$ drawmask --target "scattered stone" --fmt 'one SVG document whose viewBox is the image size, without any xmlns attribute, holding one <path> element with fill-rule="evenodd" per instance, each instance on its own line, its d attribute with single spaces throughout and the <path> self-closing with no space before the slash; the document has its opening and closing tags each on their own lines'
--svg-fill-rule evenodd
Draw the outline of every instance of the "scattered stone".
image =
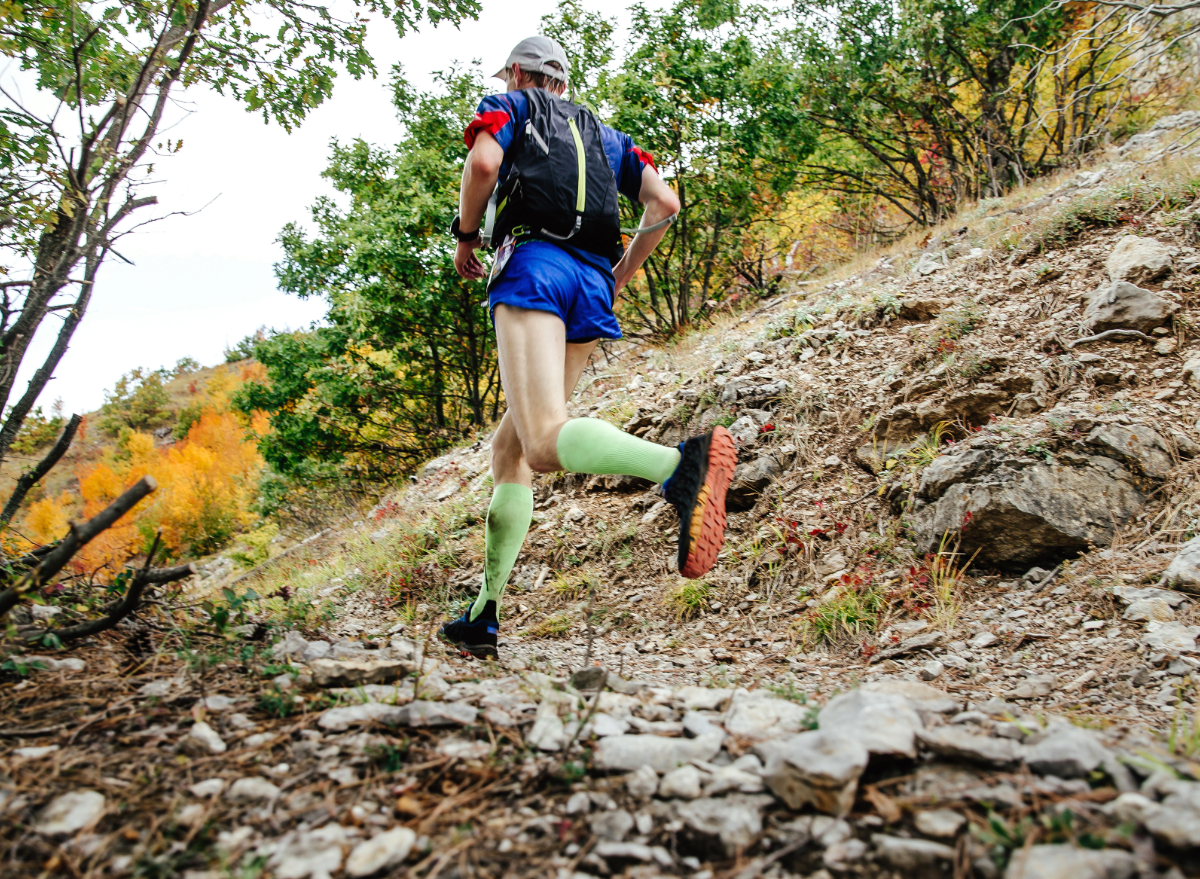
<svg viewBox="0 0 1200 879">
<path fill-rule="evenodd" d="M 1028 738 L 1025 744 L 1024 760 L 1031 770 L 1040 775 L 1050 775 L 1067 779 L 1084 778 L 1108 759 L 1109 753 L 1092 732 L 1057 720 L 1045 729 Z"/>
<path fill-rule="evenodd" d="M 274 658 L 300 658 L 310 643 L 296 631 L 287 631 L 282 640 L 272 647 L 271 654 Z"/>
<path fill-rule="evenodd" d="M 918 831 L 924 834 L 941 838 L 954 838 L 967 821 L 960 812 L 948 809 L 936 809 L 917 812 L 915 818 L 915 825 Z"/>
<path fill-rule="evenodd" d="M 407 859 L 416 841 L 416 833 L 408 828 L 397 827 L 358 844 L 352 851 L 346 863 L 346 875 L 350 877 L 366 877 L 399 864 Z"/>
<path fill-rule="evenodd" d="M 608 677 L 608 670 L 601 666 L 590 666 L 578 670 L 571 675 L 570 682 L 571 686 L 580 691 L 589 690 L 596 690 L 605 684 Z"/>
<path fill-rule="evenodd" d="M 921 667 L 920 675 L 923 681 L 933 681 L 940 677 L 945 672 L 945 665 L 941 662 L 937 660 L 930 660 Z"/>
<path fill-rule="evenodd" d="M 1165 584 L 1182 591 L 1200 595 L 1200 537 L 1195 537 L 1184 543 L 1164 573 L 1163 578 Z"/>
<path fill-rule="evenodd" d="M 769 795 L 754 795 L 732 794 L 722 798 L 703 798 L 680 804 L 678 808 L 678 815 L 685 825 L 685 833 L 691 838 L 690 842 L 704 851 L 717 851 L 730 857 L 751 843 L 762 831 L 762 810 L 772 801 Z"/>
<path fill-rule="evenodd" d="M 553 752 L 560 750 L 566 742 L 566 733 L 564 724 L 559 717 L 556 703 L 549 699 L 545 699 L 539 706 L 534 724 L 526 737 L 526 743 L 542 751 Z"/>
<path fill-rule="evenodd" d="M 1158 432 L 1142 424 L 1127 425 L 1105 424 L 1095 427 L 1085 440 L 1086 444 L 1095 447 L 1103 454 L 1139 470 L 1145 475 L 1152 478 L 1166 478 L 1174 468 L 1169 445 Z"/>
<path fill-rule="evenodd" d="M 1030 675 L 1026 680 L 1017 685 L 1013 692 L 1014 698 L 1025 699 L 1044 698 L 1052 693 L 1057 681 L 1055 676 L 1050 674 Z"/>
<path fill-rule="evenodd" d="M 1166 324 L 1179 308 L 1177 304 L 1126 281 L 1116 281 L 1110 285 L 1100 287 L 1087 298 L 1088 304 L 1083 315 L 1084 324 L 1090 327 L 1093 333 L 1100 333 L 1112 329 L 1131 329 L 1146 333 Z"/>
<path fill-rule="evenodd" d="M 1145 819 L 1146 827 L 1156 838 L 1181 851 L 1200 851 L 1200 783 L 1177 781 L 1171 787 L 1171 791 L 1165 798 Z"/>
<path fill-rule="evenodd" d="M 727 490 L 726 499 L 726 508 L 731 511 L 744 511 L 752 509 L 763 493 L 782 473 L 782 467 L 772 455 L 762 455 L 749 464 L 737 465 L 733 479 Z"/>
<path fill-rule="evenodd" d="M 601 812 L 590 819 L 591 832 L 602 839 L 618 842 L 622 841 L 634 826 L 634 819 L 627 810 L 620 809 Z"/>
<path fill-rule="evenodd" d="M 228 790 L 225 797 L 229 801 L 235 803 L 259 802 L 272 800 L 280 794 L 280 788 L 266 780 L 255 776 L 236 779 Z"/>
<path fill-rule="evenodd" d="M 992 633 L 987 631 L 983 631 L 978 633 L 970 639 L 968 643 L 971 648 L 976 649 L 982 649 L 992 646 L 997 643 L 999 639 Z"/>
<path fill-rule="evenodd" d="M 317 640 L 308 643 L 300 657 L 309 662 L 326 658 L 330 652 L 332 648 L 329 642 L 321 640 Z"/>
<path fill-rule="evenodd" d="M 868 761 L 868 751 L 857 739 L 847 739 L 821 731 L 810 731 L 767 741 L 755 746 L 754 753 L 764 761 L 763 779 L 769 789 L 791 809 L 796 810 L 810 804 L 819 811 L 840 816 L 848 812 L 853 805 L 857 783 Z"/>
<path fill-rule="evenodd" d="M 595 751 L 596 765 L 600 768 L 613 771 L 633 771 L 647 766 L 659 773 L 666 773 L 682 765 L 695 761 L 710 762 L 720 750 L 725 736 L 720 733 L 711 733 L 691 739 L 662 737 L 653 735 L 626 735 L 610 736 L 600 740 Z"/>
<path fill-rule="evenodd" d="M 798 732 L 808 728 L 810 720 L 810 709 L 794 702 L 775 697 L 762 689 L 750 691 L 735 690 L 723 722 L 725 729 L 732 735 L 754 740 L 770 738 L 786 732 Z"/>
<path fill-rule="evenodd" d="M 1130 879 L 1137 874 L 1137 860 L 1133 854 L 1119 849 L 1096 850 L 1076 848 L 1068 844 L 1044 844 L 1014 851 L 1004 875 L 1005 879 Z"/>
<path fill-rule="evenodd" d="M 324 688 L 333 687 L 354 687 L 365 684 L 384 684 L 401 680 L 416 670 L 415 664 L 397 659 L 316 659 L 309 663 L 314 685 Z"/>
<path fill-rule="evenodd" d="M 1172 264 L 1170 248 L 1156 240 L 1132 235 L 1125 235 L 1119 239 L 1106 261 L 1105 265 L 1110 281 L 1128 281 L 1134 284 L 1150 282 L 1160 279 L 1171 272 Z"/>
<path fill-rule="evenodd" d="M 625 777 L 626 787 L 630 795 L 639 799 L 644 799 L 654 795 L 658 788 L 659 780 L 657 772 L 650 765 L 643 765 Z"/>
<path fill-rule="evenodd" d="M 895 645 L 879 651 L 871 657 L 871 663 L 877 663 L 886 660 L 939 646 L 945 641 L 945 633 L 938 631 L 921 633 L 906 639 Z"/>
<path fill-rule="evenodd" d="M 190 753 L 199 754 L 221 754 L 227 750 L 227 745 L 221 738 L 206 722 L 200 721 L 193 725 L 181 743 L 182 748 Z"/>
<path fill-rule="evenodd" d="M 226 784 L 225 780 L 220 778 L 211 778 L 200 782 L 190 785 L 188 789 L 194 796 L 201 799 L 212 798 L 218 795 L 224 791 Z"/>
<path fill-rule="evenodd" d="M 663 798 L 695 799 L 701 796 L 701 774 L 696 767 L 690 765 L 680 767 L 667 773 L 662 779 L 658 789 L 658 795 Z"/>
<path fill-rule="evenodd" d="M 13 756 L 23 759 L 39 759 L 59 750 L 59 745 L 50 745 L 46 746 L 39 746 L 23 747 L 17 748 L 12 751 Z"/>
<path fill-rule="evenodd" d="M 48 836 L 69 835 L 94 825 L 104 813 L 106 802 L 104 795 L 96 791 L 88 789 L 81 789 L 58 796 L 43 809 L 35 821 L 33 826 L 36 831 Z"/>
<path fill-rule="evenodd" d="M 896 695 L 908 700 L 917 711 L 923 715 L 935 715 L 954 714 L 962 710 L 962 702 L 948 693 L 926 683 L 898 678 L 886 678 L 882 680 L 869 682 L 862 685 L 861 689 L 868 693 L 882 693 Z"/>
<path fill-rule="evenodd" d="M 352 725 L 376 722 L 393 725 L 399 724 L 404 714 L 404 707 L 373 702 L 332 708 L 324 711 L 318 720 L 318 725 L 325 729 L 338 732 L 347 730 Z"/>
<path fill-rule="evenodd" d="M 921 744 L 934 753 L 947 758 L 1001 768 L 1010 767 L 1019 761 L 1019 747 L 1013 740 L 972 734 L 959 724 L 941 726 L 917 732 L 917 737 Z"/>
<path fill-rule="evenodd" d="M 1148 622 L 1152 621 L 1163 622 L 1173 621 L 1175 617 L 1171 604 L 1166 600 L 1157 597 L 1141 599 L 1131 602 L 1122 615 L 1122 619 L 1129 621 L 1139 621 Z"/>
<path fill-rule="evenodd" d="M 832 698 L 819 714 L 820 729 L 832 736 L 857 741 L 871 754 L 893 754 L 915 759 L 914 734 L 924 726 L 920 716 L 906 698 L 890 693 L 871 692 L 860 688 Z"/>
<path fill-rule="evenodd" d="M 1152 621 L 1147 624 L 1143 640 L 1146 645 L 1152 650 L 1161 651 L 1172 654 L 1176 654 L 1184 652 L 1194 652 L 1196 648 L 1195 639 L 1200 633 L 1200 626 L 1190 626 L 1177 622 L 1166 622 Z"/>
<path fill-rule="evenodd" d="M 935 871 L 941 862 L 949 862 L 953 860 L 955 852 L 953 848 L 944 844 L 922 839 L 909 839 L 880 834 L 874 834 L 871 839 L 875 849 L 876 858 L 893 869 L 907 872 L 907 875 L 928 875 L 928 871 Z"/>
</svg>

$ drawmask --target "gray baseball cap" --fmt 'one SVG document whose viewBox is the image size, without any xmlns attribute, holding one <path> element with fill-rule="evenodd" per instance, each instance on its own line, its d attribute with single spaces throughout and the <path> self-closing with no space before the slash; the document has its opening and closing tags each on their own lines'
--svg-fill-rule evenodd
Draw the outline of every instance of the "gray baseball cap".
<svg viewBox="0 0 1200 879">
<path fill-rule="evenodd" d="M 565 51 L 559 43 L 545 36 L 535 36 L 524 39 L 512 50 L 503 68 L 494 75 L 497 78 L 504 78 L 505 71 L 515 64 L 519 64 L 522 70 L 530 73 L 539 72 L 564 82 L 567 82 L 568 63 Z M 562 70 L 552 66 L 547 62 L 555 62 Z"/>
</svg>

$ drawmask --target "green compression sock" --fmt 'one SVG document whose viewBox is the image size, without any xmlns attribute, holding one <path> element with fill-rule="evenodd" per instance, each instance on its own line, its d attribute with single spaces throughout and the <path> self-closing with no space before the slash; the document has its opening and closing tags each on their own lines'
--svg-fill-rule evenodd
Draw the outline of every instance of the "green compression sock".
<svg viewBox="0 0 1200 879">
<path fill-rule="evenodd" d="M 497 613 L 500 598 L 519 553 L 530 525 L 533 508 L 533 495 L 530 488 L 514 483 L 502 483 L 495 486 L 488 512 L 485 528 L 485 566 L 479 594 L 472 606 L 469 619 L 473 621 L 482 611 L 489 600 L 497 602 Z"/>
<path fill-rule="evenodd" d="M 562 428 L 557 439 L 557 455 L 564 469 L 571 472 L 606 475 L 628 475 L 640 477 L 661 484 L 673 475 L 681 459 L 678 449 L 664 446 L 636 438 L 599 419 L 580 418 L 569 420 Z"/>
</svg>

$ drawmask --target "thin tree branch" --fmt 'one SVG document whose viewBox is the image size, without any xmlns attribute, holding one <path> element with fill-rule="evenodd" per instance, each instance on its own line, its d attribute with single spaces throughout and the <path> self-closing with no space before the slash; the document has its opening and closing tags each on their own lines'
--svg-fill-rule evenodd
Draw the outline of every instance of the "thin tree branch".
<svg viewBox="0 0 1200 879">
<path fill-rule="evenodd" d="M 48 453 L 37 466 L 19 478 L 14 491 L 0 515 L 0 525 L 5 525 L 12 519 L 30 489 L 52 469 L 69 447 L 78 428 L 82 421 L 82 416 L 73 413 L 60 437 Z"/>
</svg>

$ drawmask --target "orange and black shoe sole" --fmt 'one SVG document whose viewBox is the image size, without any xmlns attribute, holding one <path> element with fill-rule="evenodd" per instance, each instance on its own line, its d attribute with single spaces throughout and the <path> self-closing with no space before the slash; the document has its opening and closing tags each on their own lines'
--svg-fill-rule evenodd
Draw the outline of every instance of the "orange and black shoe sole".
<svg viewBox="0 0 1200 879">
<path fill-rule="evenodd" d="M 726 494 L 736 468 L 737 454 L 735 443 L 730 433 L 723 427 L 717 426 L 712 432 L 707 455 L 707 464 L 703 482 L 693 502 L 687 535 L 680 534 L 679 573 L 684 577 L 693 579 L 701 577 L 711 570 L 724 543 L 727 519 L 725 506 Z"/>
</svg>

